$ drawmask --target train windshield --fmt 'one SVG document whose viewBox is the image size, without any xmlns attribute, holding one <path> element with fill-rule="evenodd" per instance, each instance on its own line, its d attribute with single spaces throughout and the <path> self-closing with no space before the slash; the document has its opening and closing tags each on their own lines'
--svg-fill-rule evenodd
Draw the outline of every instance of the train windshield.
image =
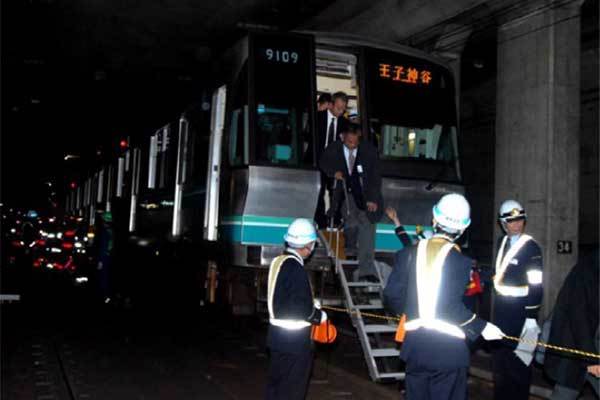
<svg viewBox="0 0 600 400">
<path fill-rule="evenodd" d="M 314 101 L 311 94 L 313 85 L 311 77 L 313 66 L 312 42 L 304 37 L 265 35 L 256 35 L 254 39 L 254 100 L 255 108 L 253 117 L 254 123 L 254 160 L 256 164 L 300 167 L 313 165 L 311 132 L 309 115 Z"/>
<path fill-rule="evenodd" d="M 369 137 L 378 148 L 384 174 L 390 176 L 437 180 L 454 182 L 459 180 L 457 145 L 457 128 L 454 84 L 451 73 L 446 69 L 438 65 L 416 57 L 380 50 L 368 49 L 366 60 L 366 76 L 368 96 L 368 111 Z"/>
</svg>

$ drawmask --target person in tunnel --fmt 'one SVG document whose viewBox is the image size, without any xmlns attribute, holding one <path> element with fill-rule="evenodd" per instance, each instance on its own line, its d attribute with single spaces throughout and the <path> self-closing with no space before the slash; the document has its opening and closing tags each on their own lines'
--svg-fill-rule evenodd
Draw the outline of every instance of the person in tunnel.
<svg viewBox="0 0 600 400">
<path fill-rule="evenodd" d="M 530 235 L 525 234 L 525 226 L 527 215 L 522 205 L 514 200 L 505 200 L 499 209 L 499 221 L 506 234 L 499 242 L 493 280 L 494 290 L 494 297 L 492 313 L 494 322 L 509 336 L 525 338 L 534 343 L 541 332 L 536 320 L 542 303 L 543 289 L 542 271 L 543 265 L 541 248 Z M 529 398 L 533 353 L 535 346 L 504 340 L 493 345 L 494 400 L 525 400 Z"/>
<path fill-rule="evenodd" d="M 376 148 L 367 141 L 361 141 L 361 127 L 351 123 L 342 133 L 343 140 L 330 144 L 320 158 L 319 163 L 322 172 L 329 178 L 344 183 L 336 185 L 336 190 L 342 190 L 345 186 L 348 192 L 344 194 L 345 200 L 342 204 L 342 214 L 344 218 L 344 231 L 347 247 L 351 248 L 358 245 L 359 279 L 371 280 L 375 278 L 374 256 L 376 225 L 383 214 L 383 198 L 381 190 L 381 179 L 379 161 Z"/>
<path fill-rule="evenodd" d="M 274 259 L 269 267 L 267 294 L 267 303 L 269 314 L 269 327 L 267 339 L 267 346 L 270 352 L 270 362 L 265 399 L 270 400 L 304 400 L 308 385 L 313 358 L 313 347 L 311 339 L 311 326 L 327 321 L 327 315 L 313 298 L 308 275 L 304 268 L 304 260 L 312 254 L 317 240 L 316 230 L 312 221 L 300 218 L 291 223 L 284 237 L 286 248 L 283 254 Z"/>
<path fill-rule="evenodd" d="M 317 103 L 317 111 L 322 112 L 320 111 L 325 111 L 331 109 L 333 102 L 332 97 L 330 93 L 326 92 L 321 94 L 318 98 Z"/>
<path fill-rule="evenodd" d="M 453 193 L 443 196 L 433 208 L 434 237 L 420 240 L 417 245 L 405 247 L 396 254 L 394 268 L 383 293 L 385 307 L 397 316 L 405 315 L 406 321 L 404 325 L 405 335 L 400 356 L 406 363 L 406 384 L 408 400 L 464 400 L 467 396 L 467 374 L 470 361 L 470 353 L 466 338 L 474 342 L 480 335 L 487 340 L 500 340 L 503 336 L 502 331 L 494 325 L 483 320 L 464 306 L 463 295 L 469 276 L 472 260 L 462 254 L 455 242 L 470 225 L 470 207 L 463 195 Z"/>
<path fill-rule="evenodd" d="M 344 116 L 348 102 L 348 96 L 343 92 L 335 92 L 332 97 L 332 102 L 330 107 L 317 112 L 317 136 L 316 141 L 317 145 L 316 152 L 318 162 L 328 146 L 333 143 L 340 140 L 343 132 L 347 130 L 349 122 Z M 321 180 L 321 184 L 315 216 L 315 220 L 319 228 L 324 228 L 327 224 L 325 197 L 327 188 L 330 192 L 333 188 L 330 186 L 326 176 L 322 173 Z"/>
</svg>

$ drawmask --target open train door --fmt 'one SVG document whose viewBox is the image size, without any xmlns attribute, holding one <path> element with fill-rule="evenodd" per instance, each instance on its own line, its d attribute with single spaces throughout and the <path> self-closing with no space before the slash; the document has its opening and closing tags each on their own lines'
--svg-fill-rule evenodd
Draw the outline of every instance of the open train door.
<svg viewBox="0 0 600 400">
<path fill-rule="evenodd" d="M 221 162 L 221 152 L 226 102 L 226 87 L 224 84 L 214 92 L 212 100 L 211 127 L 211 132 L 210 136 L 205 201 L 204 228 L 203 236 L 205 240 L 212 241 L 216 241 L 218 236 L 219 201 Z"/>
</svg>

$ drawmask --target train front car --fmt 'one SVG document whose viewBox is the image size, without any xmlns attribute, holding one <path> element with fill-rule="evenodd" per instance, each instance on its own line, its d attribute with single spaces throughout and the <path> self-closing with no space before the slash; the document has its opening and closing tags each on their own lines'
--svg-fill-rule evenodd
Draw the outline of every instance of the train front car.
<svg viewBox="0 0 600 400">
<path fill-rule="evenodd" d="M 227 89 L 224 127 L 220 144 L 220 160 L 219 241 L 227 243 L 229 262 L 236 266 L 258 267 L 268 265 L 270 259 L 282 249 L 284 232 L 293 219 L 301 217 L 313 219 L 319 191 L 320 175 L 316 167 L 314 141 L 315 86 L 314 47 L 313 37 L 308 35 L 255 33 L 248 36 L 233 49 L 226 64 L 231 68 L 231 77 Z M 212 152 L 219 152 L 218 143 L 211 140 Z M 209 206 L 207 220 L 213 220 L 209 213 L 218 211 Z"/>
</svg>

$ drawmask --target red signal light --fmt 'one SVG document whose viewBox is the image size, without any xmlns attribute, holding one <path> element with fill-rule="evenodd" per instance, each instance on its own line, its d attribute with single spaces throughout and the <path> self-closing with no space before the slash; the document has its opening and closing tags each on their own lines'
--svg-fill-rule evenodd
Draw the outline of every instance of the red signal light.
<svg viewBox="0 0 600 400">
<path fill-rule="evenodd" d="M 75 189 L 77 187 L 76 182 L 72 182 L 71 181 L 70 186 L 71 189 Z"/>
<path fill-rule="evenodd" d="M 124 140 L 121 140 L 119 144 L 121 149 L 125 149 L 128 147 L 128 143 L 127 140 L 123 139 Z"/>
</svg>

